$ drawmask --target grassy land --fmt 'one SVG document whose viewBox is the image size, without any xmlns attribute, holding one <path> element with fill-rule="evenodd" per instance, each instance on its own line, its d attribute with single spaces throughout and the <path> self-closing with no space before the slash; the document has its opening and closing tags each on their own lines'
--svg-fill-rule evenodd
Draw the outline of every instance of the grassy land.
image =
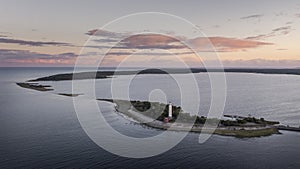
<svg viewBox="0 0 300 169">
<path fill-rule="evenodd" d="M 274 134 L 279 134 L 278 129 L 274 127 L 269 127 L 271 128 L 266 128 L 250 130 L 240 130 L 242 129 L 236 130 L 230 130 L 216 129 L 214 133 L 215 134 L 223 135 L 228 136 L 233 136 L 241 138 L 253 137 L 257 137 L 268 136 Z"/>
</svg>

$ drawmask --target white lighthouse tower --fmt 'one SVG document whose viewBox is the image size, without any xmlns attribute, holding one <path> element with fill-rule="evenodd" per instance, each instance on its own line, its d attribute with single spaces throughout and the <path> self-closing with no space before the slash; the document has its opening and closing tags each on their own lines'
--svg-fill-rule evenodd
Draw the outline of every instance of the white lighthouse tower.
<svg viewBox="0 0 300 169">
<path fill-rule="evenodd" d="M 172 116 L 172 104 L 173 103 L 169 102 L 169 109 L 168 116 L 171 120 Z"/>
</svg>

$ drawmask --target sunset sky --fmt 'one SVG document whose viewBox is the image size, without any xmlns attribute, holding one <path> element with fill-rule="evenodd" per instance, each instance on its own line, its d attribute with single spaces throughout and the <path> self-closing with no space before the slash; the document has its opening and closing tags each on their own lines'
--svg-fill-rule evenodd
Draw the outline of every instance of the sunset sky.
<svg viewBox="0 0 300 169">
<path fill-rule="evenodd" d="M 102 28 L 106 24 L 123 16 L 139 12 L 159 12 L 166 13 L 186 19 L 202 32 L 214 47 L 217 54 L 225 67 L 286 67 L 291 68 L 300 66 L 300 53 L 299 49 L 300 39 L 300 2 L 296 0 L 253 0 L 249 1 L 235 0 L 224 1 L 220 0 L 198 1 L 156 0 L 147 1 L 133 0 L 108 1 L 42 0 L 28 0 L 24 1 L 10 0 L 0 0 L 0 66 L 73 66 L 79 54 L 84 55 L 87 65 L 94 59 L 100 56 L 95 51 L 107 50 L 112 44 L 119 42 L 107 55 L 101 66 L 115 66 L 127 56 L 133 54 L 131 66 L 137 66 L 146 63 L 152 65 L 175 67 L 177 66 L 175 55 L 194 67 L 199 66 L 199 59 L 185 46 L 187 45 L 207 54 L 204 58 L 209 56 L 212 51 L 208 51 L 203 47 L 204 37 L 194 35 L 190 33 L 184 33 L 184 27 L 169 26 L 159 19 L 142 20 L 150 25 L 155 25 L 161 32 L 153 33 L 152 28 L 143 27 L 139 21 L 132 19 L 129 25 L 137 26 L 135 31 L 130 27 L 123 26 L 119 29 Z M 145 32 L 145 35 L 133 35 L 136 30 Z"/>
</svg>

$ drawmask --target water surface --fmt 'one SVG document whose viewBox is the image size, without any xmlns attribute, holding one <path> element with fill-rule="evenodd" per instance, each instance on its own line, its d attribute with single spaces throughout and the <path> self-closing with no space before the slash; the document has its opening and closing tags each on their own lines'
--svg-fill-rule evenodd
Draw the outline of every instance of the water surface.
<svg viewBox="0 0 300 169">
<path fill-rule="evenodd" d="M 51 82 L 55 90 L 51 92 L 41 92 L 20 88 L 15 83 L 33 78 L 72 71 L 68 68 L 0 68 L 0 75 L 0 135 L 0 168 L 59 168 L 63 167 L 74 168 L 143 168 L 147 167 L 158 168 L 278 168 L 300 168 L 299 158 L 300 138 L 299 133 L 285 132 L 281 135 L 274 135 L 267 137 L 243 139 L 214 135 L 204 144 L 198 144 L 198 134 L 191 133 L 179 144 L 168 152 L 154 157 L 142 159 L 132 159 L 120 157 L 112 154 L 99 147 L 85 134 L 76 117 L 71 98 L 54 94 L 61 91 L 71 91 L 69 81 Z M 225 113 L 230 114 L 252 115 L 272 120 L 278 120 L 286 124 L 298 126 L 300 117 L 300 93 L 299 88 L 300 76 L 285 75 L 238 74 L 230 73 L 227 76 L 228 92 Z M 173 99 L 174 104 L 180 104 L 179 95 L 176 91 L 176 87 L 166 75 L 143 75 L 135 78 L 130 89 L 130 97 L 134 99 L 148 99 L 148 92 L 155 88 L 166 89 L 169 98 Z M 120 132 L 130 136 L 143 137 L 159 134 L 160 131 L 138 125 L 113 112 L 107 111 L 104 113 L 108 122 Z M 205 114 L 209 107 L 210 101 L 210 86 L 206 74 L 197 74 L 201 98 L 201 105 L 200 112 Z M 109 87 L 110 79 L 96 80 L 96 97 L 110 97 Z M 81 84 L 88 83 L 88 80 L 83 80 Z M 89 97 L 89 92 L 84 94 Z M 166 88 L 166 84 L 171 85 Z"/>
</svg>

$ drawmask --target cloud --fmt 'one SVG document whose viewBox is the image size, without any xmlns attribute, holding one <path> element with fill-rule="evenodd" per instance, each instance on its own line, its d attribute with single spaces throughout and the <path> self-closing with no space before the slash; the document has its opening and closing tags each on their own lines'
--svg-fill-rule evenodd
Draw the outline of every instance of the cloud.
<svg viewBox="0 0 300 169">
<path fill-rule="evenodd" d="M 8 32 L 7 32 L 0 32 L 0 37 L 9 37 L 7 36 L 12 34 Z"/>
<path fill-rule="evenodd" d="M 59 42 L 52 42 L 36 41 L 20 40 L 16 39 L 2 38 L 0 38 L 0 43 L 15 44 L 31 46 L 73 46 L 73 45 L 69 43 Z"/>
<path fill-rule="evenodd" d="M 270 33 L 262 34 L 254 36 L 247 37 L 246 39 L 251 40 L 260 40 L 268 38 L 277 36 L 281 35 L 285 35 L 289 34 L 292 30 L 292 27 L 290 26 L 284 26 L 277 28 L 273 29 Z"/>
<path fill-rule="evenodd" d="M 264 16 L 263 14 L 254 14 L 256 15 L 251 15 L 239 18 L 242 19 L 251 19 L 260 18 Z"/>
<path fill-rule="evenodd" d="M 134 35 L 127 38 L 123 40 L 123 43 L 125 43 L 127 47 L 128 46 L 136 47 L 139 46 L 150 46 L 155 45 L 153 46 L 164 45 L 169 44 L 173 42 L 178 42 L 178 40 L 172 37 L 170 37 L 158 34 L 142 34 L 140 35 Z"/>
<path fill-rule="evenodd" d="M 190 47 L 198 52 L 215 52 L 215 50 L 218 52 L 226 52 L 245 51 L 245 50 L 267 45 L 273 45 L 273 43 L 259 41 L 244 39 L 233 38 L 227 37 L 210 37 L 206 38 L 202 37 L 198 37 L 191 39 L 187 39 L 182 42 L 177 39 L 171 37 L 160 35 L 156 35 L 150 34 L 152 35 L 135 35 L 124 40 L 120 43 L 121 45 L 112 48 L 112 52 L 109 53 L 111 54 L 124 55 L 128 55 L 134 52 L 121 51 L 113 52 L 116 50 L 121 49 L 125 50 L 134 49 L 168 49 L 166 50 L 173 49 L 186 49 L 190 51 L 181 54 L 191 54 Z M 149 53 L 153 55 L 155 53 Z M 160 53 L 156 54 L 159 55 Z"/>
<path fill-rule="evenodd" d="M 114 38 L 119 38 L 124 36 L 126 34 L 121 33 L 113 32 L 101 29 L 91 29 L 93 30 L 89 30 L 86 34 L 86 35 L 95 36 L 105 37 Z"/>
<path fill-rule="evenodd" d="M 252 40 L 244 39 L 233 38 L 227 37 L 209 37 L 208 39 L 200 37 L 201 38 L 197 37 L 199 38 L 190 39 L 188 43 L 192 45 L 195 48 L 200 48 L 201 50 L 201 46 L 203 46 L 207 44 L 207 41 L 209 40 L 219 53 L 220 52 L 229 52 L 240 51 L 244 51 L 248 49 L 255 48 L 262 46 L 269 45 L 273 45 L 273 43 L 264 42 Z"/>
<path fill-rule="evenodd" d="M 45 54 L 34 52 L 32 52 L 28 50 L 16 50 L 4 49 L 0 49 L 0 56 L 1 58 L 12 59 L 10 58 L 18 59 L 31 58 L 48 59 L 59 58 L 59 59 L 74 58 L 78 56 L 76 54 L 71 52 L 58 54 L 56 55 Z"/>
<path fill-rule="evenodd" d="M 102 43 L 118 42 L 121 41 L 113 48 L 124 49 L 176 49 L 185 48 L 180 42 L 178 39 L 166 35 L 156 34 L 147 34 L 131 35 L 128 33 L 121 33 L 98 29 L 91 29 L 93 30 L 89 30 L 86 34 L 92 36 L 100 37 L 100 39 L 96 39 L 92 40 L 95 42 Z M 101 45 L 101 48 L 106 47 L 108 47 L 104 45 Z M 89 47 L 97 48 L 97 46 L 91 46 Z"/>
<path fill-rule="evenodd" d="M 73 64 L 77 56 L 75 53 L 63 53 L 55 55 L 46 54 L 34 52 L 32 52 L 28 50 L 16 50 L 4 49 L 0 49 L 0 57 L 1 63 L 0 65 L 24 63 L 29 64 Z"/>
<path fill-rule="evenodd" d="M 119 39 L 112 39 L 116 36 L 112 34 L 110 34 L 114 37 L 107 36 L 109 37 L 105 38 L 101 37 L 101 39 L 95 39 L 92 41 L 101 44 L 99 45 L 89 45 L 84 47 L 94 48 L 98 48 L 100 49 L 107 48 L 111 48 L 112 46 L 109 45 L 110 42 L 119 42 L 114 47 L 113 45 L 113 49 L 180 49 L 185 48 L 187 47 L 183 45 L 181 41 L 173 37 L 167 36 L 168 35 L 154 34 L 141 34 L 129 36 L 125 36 Z"/>
<path fill-rule="evenodd" d="M 160 52 L 137 52 L 139 53 L 131 52 L 123 52 L 119 51 L 121 52 L 109 52 L 105 55 L 108 56 L 128 56 L 132 55 L 139 56 L 165 56 L 180 55 L 184 55 L 193 54 L 195 53 L 191 51 L 187 52 L 174 52 L 170 53 Z"/>
<path fill-rule="evenodd" d="M 156 34 L 143 34 L 141 35 L 134 35 L 127 38 L 121 41 L 120 44 L 125 46 L 126 48 L 137 49 L 180 49 L 185 48 L 187 47 L 183 45 L 180 40 L 176 39 L 176 38 L 164 35 Z"/>
<path fill-rule="evenodd" d="M 292 27 L 290 26 L 283 26 L 285 27 L 281 27 L 274 29 L 273 28 L 273 32 L 280 32 L 281 35 L 286 35 L 290 33 L 292 29 Z"/>
<path fill-rule="evenodd" d="M 300 60 L 277 60 L 259 59 L 253 59 L 251 60 L 226 60 L 222 61 L 224 67 L 235 67 L 254 68 L 262 68 L 260 67 L 267 68 L 295 68 L 299 67 L 300 63 Z"/>
<path fill-rule="evenodd" d="M 119 41 L 117 39 L 107 38 L 106 39 L 104 38 L 102 39 L 97 39 L 93 40 L 94 42 L 103 43 L 117 42 Z"/>
<path fill-rule="evenodd" d="M 280 27 L 272 30 L 273 32 L 284 31 L 292 29 L 291 28 L 291 26 L 283 26 L 285 27 Z"/>
<path fill-rule="evenodd" d="M 231 37 L 197 37 L 192 39 L 182 36 L 171 36 L 159 34 L 139 34 L 131 36 L 104 30 L 95 29 L 88 32 L 87 34 L 101 37 L 101 39 L 96 39 L 93 41 L 101 44 L 98 47 L 97 45 L 89 46 L 88 47 L 103 49 L 104 48 L 109 48 L 108 43 L 116 41 L 115 37 L 123 36 L 124 39 L 120 41 L 117 45 L 112 48 L 111 55 L 113 52 L 117 55 L 127 55 L 133 51 L 129 52 L 125 50 L 146 49 L 163 49 L 167 50 L 178 49 L 188 49 L 191 47 L 199 52 L 215 52 L 214 48 L 218 52 L 225 52 L 246 51 L 246 50 L 268 45 L 273 45 L 273 43 L 259 41 L 257 40 L 273 36 L 273 34 L 260 35 L 243 39 Z M 273 32 L 282 31 L 288 31 L 289 26 L 288 28 L 278 28 L 273 30 Z M 124 50 L 122 51 L 116 51 L 118 50 Z"/>
<path fill-rule="evenodd" d="M 247 37 L 246 39 L 251 40 L 260 40 L 272 37 L 276 36 L 275 35 L 275 33 L 274 32 L 270 32 L 272 33 L 262 34 L 254 36 Z"/>
</svg>

